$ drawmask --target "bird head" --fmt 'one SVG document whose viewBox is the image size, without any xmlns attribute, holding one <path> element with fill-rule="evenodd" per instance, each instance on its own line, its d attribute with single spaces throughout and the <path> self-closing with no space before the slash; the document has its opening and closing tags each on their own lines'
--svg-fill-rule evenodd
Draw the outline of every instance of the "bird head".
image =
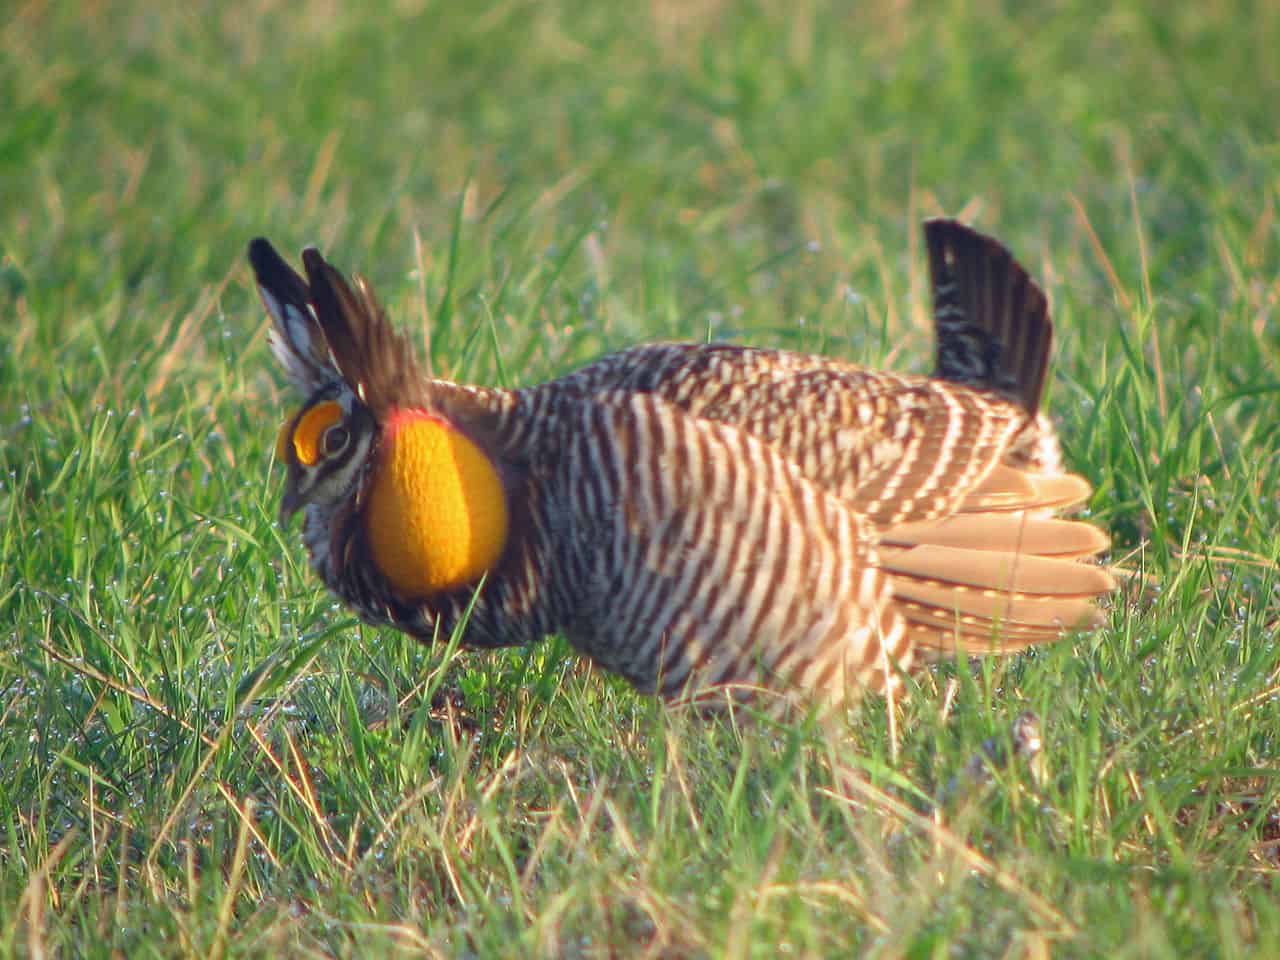
<svg viewBox="0 0 1280 960">
<path fill-rule="evenodd" d="M 378 438 L 378 426 L 368 410 L 346 389 L 323 390 L 283 424 L 277 438 L 276 457 L 287 469 L 286 486 L 280 509 L 280 519 L 284 522 L 307 503 L 333 508 L 357 495 L 372 451 Z"/>
<path fill-rule="evenodd" d="M 305 400 L 301 408 L 282 425 L 277 442 L 277 458 L 287 469 L 286 488 L 281 508 L 282 520 L 310 503 L 331 508 L 356 496 L 372 455 L 377 448 L 381 424 L 396 404 L 413 395 L 413 387 L 420 383 L 410 346 L 390 324 L 365 279 L 356 276 L 353 286 L 313 247 L 301 253 L 306 277 L 299 275 L 264 238 L 252 240 L 248 253 L 262 301 L 273 321 L 268 340 L 278 364 Z"/>
<path fill-rule="evenodd" d="M 330 583 L 342 573 L 337 559 L 352 528 L 345 519 L 355 515 L 370 564 L 402 598 L 422 597 L 472 582 L 493 566 L 505 547 L 508 527 L 506 479 L 486 443 L 478 439 L 475 418 L 464 415 L 474 404 L 465 391 L 421 376 L 408 340 L 391 325 L 367 283 L 358 275 L 351 284 L 312 247 L 302 251 L 305 278 L 293 270 L 265 239 L 255 239 L 248 248 L 260 296 L 273 321 L 268 340 L 279 365 L 305 400 L 301 408 L 284 423 L 277 440 L 277 457 L 288 469 L 280 519 L 308 507 L 305 535 L 315 566 Z"/>
</svg>

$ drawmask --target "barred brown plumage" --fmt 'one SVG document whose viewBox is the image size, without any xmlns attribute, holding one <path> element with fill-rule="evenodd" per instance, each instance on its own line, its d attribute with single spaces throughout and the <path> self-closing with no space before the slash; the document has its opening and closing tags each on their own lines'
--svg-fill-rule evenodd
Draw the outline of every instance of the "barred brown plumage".
<svg viewBox="0 0 1280 960">
<path fill-rule="evenodd" d="M 672 697 L 682 692 L 697 669 L 699 687 L 733 684 L 767 685 L 770 677 L 794 676 L 806 688 L 844 696 L 846 690 L 881 683 L 874 673 L 881 645 L 894 654 L 904 626 L 888 602 L 887 584 L 871 564 L 872 525 L 805 476 L 769 445 L 741 430 L 691 417 L 650 393 L 606 394 L 583 409 L 564 461 L 564 482 L 574 489 L 571 536 L 581 544 L 588 563 L 578 600 L 578 614 L 565 628 L 570 641 L 641 688 Z"/>
<path fill-rule="evenodd" d="M 1090 562 L 1109 547 L 1103 531 L 1056 515 L 1089 495 L 1086 481 L 1063 471 L 1054 429 L 1039 409 L 1052 332 L 1045 297 L 1002 245 L 952 220 L 926 223 L 938 336 L 938 367 L 929 378 L 862 369 L 830 358 L 725 344 L 662 344 L 636 347 L 597 361 L 556 381 L 510 392 L 426 378 L 362 279 L 352 286 L 315 251 L 303 251 L 304 280 L 262 239 L 249 245 L 259 289 L 273 321 L 271 349 L 307 401 L 281 434 L 288 475 L 282 515 L 305 507 L 304 539 L 321 579 L 365 618 L 428 639 L 466 621 L 464 641 L 475 646 L 529 644 L 558 631 L 591 660 L 670 700 L 728 688 L 796 693 L 827 705 L 847 703 L 864 690 L 891 690 L 918 656 L 1015 650 L 1100 622 L 1095 600 L 1115 587 L 1108 571 Z"/>
</svg>

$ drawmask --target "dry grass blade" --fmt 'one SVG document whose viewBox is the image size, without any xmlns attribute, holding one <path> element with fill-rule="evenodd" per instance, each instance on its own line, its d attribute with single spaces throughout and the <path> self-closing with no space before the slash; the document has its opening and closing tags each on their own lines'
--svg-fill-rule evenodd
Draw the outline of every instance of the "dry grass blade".
<svg viewBox="0 0 1280 960">
<path fill-rule="evenodd" d="M 1015 877 L 979 853 L 941 824 L 914 810 L 849 770 L 835 770 L 842 792 L 821 787 L 822 794 L 843 803 L 856 804 L 855 795 L 878 811 L 919 832 L 941 847 L 951 851 L 971 868 L 992 881 L 1025 904 L 1041 920 L 1053 926 L 1056 936 L 1074 937 L 1079 929 L 1046 899 L 1028 888 Z"/>
</svg>

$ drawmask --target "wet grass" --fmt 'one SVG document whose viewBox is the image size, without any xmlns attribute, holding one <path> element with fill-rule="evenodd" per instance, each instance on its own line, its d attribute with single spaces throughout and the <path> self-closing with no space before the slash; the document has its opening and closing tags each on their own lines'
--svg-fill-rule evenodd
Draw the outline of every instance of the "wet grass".
<svg viewBox="0 0 1280 960">
<path fill-rule="evenodd" d="M 1280 95 L 1280 18 L 1270 6 L 860 4 L 655 2 L 629 6 L 563 3 L 232 5 L 22 5 L 0 29 L 0 667 L 0 951 L 25 955 L 600 955 L 1167 956 L 1264 954 L 1280 937 L 1278 553 L 1280 518 L 1280 154 L 1274 122 Z M 397 318 L 421 331 L 436 371 L 486 383 L 533 383 L 635 341 L 713 336 L 811 350 L 919 372 L 931 363 L 918 220 L 958 214 L 1002 236 L 1051 291 L 1059 332 L 1051 400 L 1072 465 L 1096 484 L 1091 513 L 1116 534 L 1115 561 L 1131 574 L 1105 629 L 1022 658 L 928 672 L 892 719 L 873 701 L 833 740 L 808 729 L 734 728 L 669 713 L 577 663 L 562 642 L 490 655 L 427 648 L 356 625 L 307 572 L 298 536 L 274 524 L 281 479 L 269 469 L 276 426 L 293 400 L 272 368 L 243 250 L 258 233 L 291 250 L 316 241 L 342 266 L 368 274 Z M 1029 707 L 1042 719 L 1045 771 L 998 762 L 987 785 L 966 779 L 966 764 Z"/>
</svg>

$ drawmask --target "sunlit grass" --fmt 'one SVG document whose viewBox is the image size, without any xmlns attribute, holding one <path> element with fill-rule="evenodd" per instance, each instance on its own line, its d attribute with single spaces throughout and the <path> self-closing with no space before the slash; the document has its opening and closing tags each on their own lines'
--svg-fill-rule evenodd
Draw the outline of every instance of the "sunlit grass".
<svg viewBox="0 0 1280 960">
<path fill-rule="evenodd" d="M 24 5 L 0 26 L 0 668 L 0 951 L 122 955 L 428 952 L 449 955 L 792 955 L 1235 956 L 1279 943 L 1280 731 L 1280 370 L 1276 11 L 1164 5 L 871 5 L 668 3 L 622 6 L 565 2 L 480 5 Z M 275 428 L 293 402 L 271 362 L 242 250 L 259 233 L 290 250 L 314 241 L 341 267 L 367 273 L 390 311 L 418 334 L 437 372 L 485 383 L 535 383 L 635 341 L 723 337 L 923 371 L 932 363 L 919 219 L 958 214 L 1003 237 L 1051 292 L 1059 336 L 1050 399 L 1072 466 L 1096 484 L 1091 514 L 1112 531 L 1125 585 L 1105 629 L 1017 659 L 926 672 L 890 724 L 882 702 L 869 702 L 839 738 L 807 727 L 734 726 L 669 712 L 582 666 L 558 639 L 526 652 L 470 653 L 359 627 L 307 572 L 298 535 L 275 524 L 281 478 L 270 469 Z M 1043 724 L 1045 776 L 998 762 L 985 786 L 964 772 L 989 741 L 1007 755 L 1010 725 L 1028 707 Z"/>
</svg>

